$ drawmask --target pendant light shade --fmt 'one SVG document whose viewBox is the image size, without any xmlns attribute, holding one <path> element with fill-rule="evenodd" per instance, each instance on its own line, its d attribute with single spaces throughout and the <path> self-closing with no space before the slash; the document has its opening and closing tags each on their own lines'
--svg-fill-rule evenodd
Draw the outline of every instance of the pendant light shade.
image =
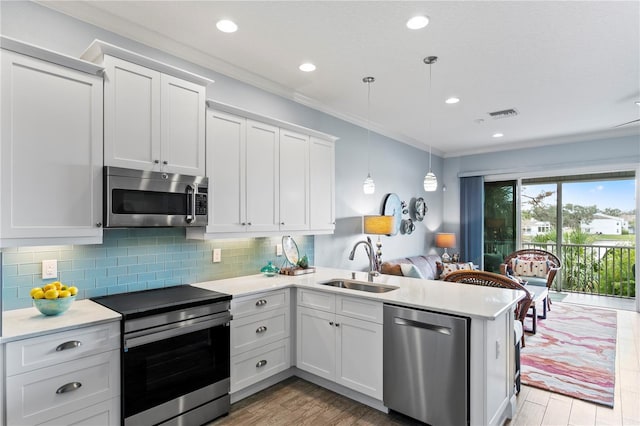
<svg viewBox="0 0 640 426">
<path fill-rule="evenodd" d="M 437 190 L 438 184 L 436 175 L 432 172 L 431 161 L 431 141 L 429 141 L 429 172 L 425 175 L 423 183 L 424 190 L 428 192 L 432 192 Z M 431 73 L 431 65 L 436 62 L 438 58 L 435 56 L 428 56 L 423 59 L 423 62 L 429 66 L 429 96 L 427 100 L 428 108 L 431 103 L 432 92 L 431 94 L 431 84 L 432 80 Z M 431 112 L 429 107 L 428 120 L 428 136 L 431 137 Z"/>
<path fill-rule="evenodd" d="M 423 183 L 424 189 L 425 191 L 430 192 L 436 191 L 438 185 L 437 178 L 434 173 L 430 171 L 425 175 Z"/>
<path fill-rule="evenodd" d="M 367 100 L 367 147 L 368 169 L 368 174 L 366 178 L 363 183 L 363 190 L 364 194 L 369 195 L 374 194 L 375 190 L 375 184 L 371 176 L 370 171 L 370 84 L 375 81 L 374 77 L 368 76 L 370 77 L 365 77 L 361 80 L 367 84 L 367 93 L 368 91 Z"/>
<path fill-rule="evenodd" d="M 375 190 L 375 184 L 373 180 L 370 175 L 369 173 L 364 181 L 363 186 L 363 193 L 369 195 L 374 194 Z"/>
</svg>

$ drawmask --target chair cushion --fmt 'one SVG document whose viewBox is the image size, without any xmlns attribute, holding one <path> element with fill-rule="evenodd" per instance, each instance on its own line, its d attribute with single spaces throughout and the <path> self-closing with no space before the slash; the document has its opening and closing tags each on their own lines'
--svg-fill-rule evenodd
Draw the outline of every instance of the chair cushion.
<svg viewBox="0 0 640 426">
<path fill-rule="evenodd" d="M 527 281 L 527 285 L 538 286 L 546 287 L 547 285 L 547 279 L 545 278 L 534 277 L 526 276 L 520 276 L 522 277 L 517 277 L 525 281 Z"/>
<path fill-rule="evenodd" d="M 515 258 L 513 260 L 512 267 L 515 275 L 520 276 L 528 276 L 539 277 L 543 278 L 547 276 L 550 266 L 549 261 L 545 260 L 526 260 Z"/>
<path fill-rule="evenodd" d="M 471 262 L 467 262 L 465 263 L 443 263 L 443 270 L 440 276 L 441 279 L 444 279 L 449 273 L 460 270 L 473 270 L 473 263 Z"/>
<path fill-rule="evenodd" d="M 520 342 L 524 332 L 522 322 L 518 320 L 514 320 L 514 325 L 515 343 L 516 343 Z"/>
</svg>

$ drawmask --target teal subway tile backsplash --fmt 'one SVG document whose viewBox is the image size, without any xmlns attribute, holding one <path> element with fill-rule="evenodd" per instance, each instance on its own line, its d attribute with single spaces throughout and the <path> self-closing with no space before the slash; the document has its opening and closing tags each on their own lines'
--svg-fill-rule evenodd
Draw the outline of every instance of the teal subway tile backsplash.
<svg viewBox="0 0 640 426">
<path fill-rule="evenodd" d="M 79 288 L 78 299 L 126 292 L 256 274 L 269 260 L 279 267 L 284 264 L 284 257 L 275 257 L 275 245 L 281 242 L 281 237 L 200 241 L 196 240 L 186 240 L 184 228 L 141 228 L 137 229 L 104 229 L 103 245 L 28 247 L 3 249 L 1 275 L 3 310 L 9 310 L 33 306 L 29 293 L 31 287 L 42 286 L 54 279 L 41 280 L 41 260 L 58 259 L 58 279 L 68 285 L 74 285 Z M 294 236 L 302 257 L 305 253 L 313 264 L 314 236 Z M 222 262 L 212 264 L 212 253 L 214 248 L 222 249 Z"/>
</svg>

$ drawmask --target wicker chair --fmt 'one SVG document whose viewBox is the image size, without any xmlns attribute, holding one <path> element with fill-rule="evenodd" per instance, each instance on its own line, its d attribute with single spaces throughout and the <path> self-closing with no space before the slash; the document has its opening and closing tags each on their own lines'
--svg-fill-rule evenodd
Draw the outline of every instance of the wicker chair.
<svg viewBox="0 0 640 426">
<path fill-rule="evenodd" d="M 514 340 L 515 352 L 515 383 L 516 393 L 520 392 L 520 348 L 525 347 L 523 323 L 532 301 L 531 295 L 525 287 L 514 280 L 504 275 L 484 271 L 468 270 L 458 270 L 447 275 L 443 281 L 467 284 L 503 288 L 517 290 L 521 290 L 525 293 L 525 297 L 518 302 L 515 309 L 514 322 L 514 332 L 515 336 Z"/>
<path fill-rule="evenodd" d="M 515 275 L 511 271 L 513 268 L 513 260 L 529 261 L 537 259 L 542 259 L 548 262 L 548 270 L 545 277 L 535 276 L 531 276 L 524 274 L 519 275 L 515 274 L 520 278 L 526 280 L 528 285 L 539 286 L 546 286 L 549 291 L 558 272 L 562 266 L 560 259 L 553 253 L 540 249 L 529 248 L 515 251 L 508 255 L 500 266 L 500 272 L 504 275 Z M 551 298 L 546 297 L 547 309 L 551 309 Z"/>
</svg>

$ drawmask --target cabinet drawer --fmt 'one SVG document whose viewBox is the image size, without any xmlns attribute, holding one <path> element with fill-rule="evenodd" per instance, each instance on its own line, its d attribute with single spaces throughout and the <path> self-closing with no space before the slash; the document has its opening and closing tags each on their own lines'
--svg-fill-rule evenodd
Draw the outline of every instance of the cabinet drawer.
<svg viewBox="0 0 640 426">
<path fill-rule="evenodd" d="M 109 323 L 41 336 L 8 343 L 6 345 L 6 372 L 7 376 L 55 365 L 74 359 L 120 348 L 120 321 L 115 321 Z"/>
<path fill-rule="evenodd" d="M 298 299 L 298 305 L 329 312 L 335 312 L 336 304 L 335 300 L 336 296 L 333 294 L 304 289 L 297 289 Z"/>
<path fill-rule="evenodd" d="M 62 425 L 85 426 L 111 426 L 120 424 L 120 398 L 112 398 L 112 399 L 81 409 L 43 423 L 38 425 L 47 426 L 58 426 Z"/>
<path fill-rule="evenodd" d="M 233 393 L 266 378 L 285 370 L 290 367 L 290 343 L 288 338 L 283 340 L 267 345 L 259 349 L 254 350 L 232 357 L 231 362 L 231 370 L 230 374 L 231 384 L 230 389 L 232 394 Z"/>
<path fill-rule="evenodd" d="M 383 303 L 366 299 L 342 296 L 336 296 L 336 313 L 358 319 L 374 322 L 381 324 L 383 323 Z"/>
<path fill-rule="evenodd" d="M 289 306 L 289 288 L 281 290 L 258 294 L 250 296 L 232 299 L 231 304 L 231 309 L 232 315 L 236 318 L 257 313 L 276 309 Z"/>
<path fill-rule="evenodd" d="M 231 325 L 231 356 L 263 346 L 289 336 L 290 332 L 290 314 L 288 308 L 283 308 L 275 311 L 271 311 L 232 320 Z"/>
<path fill-rule="evenodd" d="M 5 380 L 7 388 L 12 390 L 6 396 L 6 418 L 8 424 L 23 425 L 35 425 L 75 411 L 110 399 L 120 394 L 120 355 L 118 350 L 114 350 L 45 368 L 9 377 Z M 72 384 L 78 385 L 74 390 Z"/>
</svg>

